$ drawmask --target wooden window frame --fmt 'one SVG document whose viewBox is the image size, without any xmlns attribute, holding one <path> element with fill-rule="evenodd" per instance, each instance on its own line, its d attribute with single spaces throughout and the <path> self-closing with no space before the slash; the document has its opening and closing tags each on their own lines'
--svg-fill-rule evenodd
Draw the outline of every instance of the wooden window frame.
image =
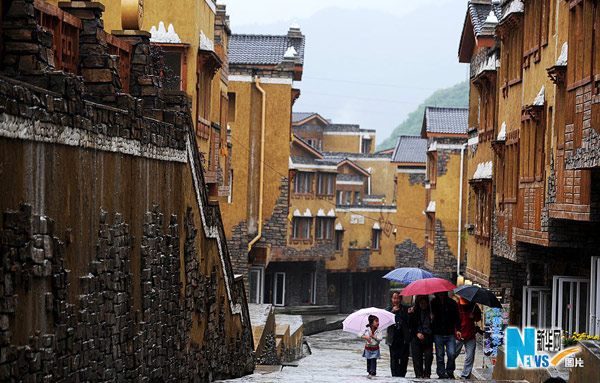
<svg viewBox="0 0 600 383">
<path fill-rule="evenodd" d="M 522 146 L 520 162 L 522 164 L 520 174 L 520 183 L 526 183 L 538 181 L 542 181 L 544 177 L 545 163 L 545 128 L 544 117 L 538 121 L 532 118 L 526 117 L 522 122 L 522 128 L 520 140 Z"/>
<path fill-rule="evenodd" d="M 343 241 L 344 231 L 342 230 L 335 230 L 334 235 L 334 248 L 336 252 L 342 252 L 343 250 Z"/>
<path fill-rule="evenodd" d="M 520 173 L 519 132 L 519 130 L 515 130 L 508 133 L 507 136 L 506 145 L 504 153 L 504 167 L 503 194 L 502 199 L 503 203 L 517 203 L 517 196 Z"/>
<path fill-rule="evenodd" d="M 429 245 L 434 246 L 435 244 L 435 213 L 431 212 L 427 212 L 426 215 L 426 231 L 427 237 L 426 241 Z"/>
<path fill-rule="evenodd" d="M 312 226 L 312 217 L 292 217 L 292 240 L 299 241 L 310 241 L 312 238 L 311 234 L 312 234 L 311 226 Z"/>
<path fill-rule="evenodd" d="M 160 43 L 150 43 L 153 45 L 158 46 L 166 53 L 177 53 L 181 55 L 180 73 L 181 73 L 180 79 L 179 83 L 180 83 L 179 89 L 174 89 L 181 91 L 187 91 L 187 49 L 189 48 L 189 44 Z"/>
<path fill-rule="evenodd" d="M 492 195 L 492 185 L 491 180 L 479 180 L 472 184 L 476 195 L 476 206 L 475 229 L 475 237 L 477 242 L 481 244 L 489 244 L 491 229 Z"/>
<path fill-rule="evenodd" d="M 371 241 L 371 250 L 378 251 L 382 250 L 381 249 L 381 236 L 382 230 L 373 228 L 372 230 Z"/>
<path fill-rule="evenodd" d="M 317 188 L 316 195 L 323 197 L 330 197 L 335 196 L 335 181 L 336 173 L 318 172 L 317 175 Z M 322 183 L 325 182 L 325 184 Z"/>
<path fill-rule="evenodd" d="M 314 172 L 309 172 L 297 171 L 294 180 L 294 195 L 312 195 L 312 187 Z M 302 183 L 300 188 L 298 187 L 300 182 Z"/>
<path fill-rule="evenodd" d="M 504 98 L 508 97 L 509 89 L 522 81 L 523 62 L 524 30 L 523 26 L 524 24 L 522 13 L 513 13 L 503 20 L 498 30 L 501 42 L 501 61 L 500 74 L 502 94 Z"/>
<path fill-rule="evenodd" d="M 427 174 L 429 181 L 430 186 L 433 188 L 435 187 L 437 180 L 437 151 L 427 152 L 428 160 L 427 165 Z"/>
<path fill-rule="evenodd" d="M 334 230 L 334 224 L 335 218 L 331 217 L 315 217 L 315 239 L 319 241 L 329 241 L 333 240 Z"/>
</svg>

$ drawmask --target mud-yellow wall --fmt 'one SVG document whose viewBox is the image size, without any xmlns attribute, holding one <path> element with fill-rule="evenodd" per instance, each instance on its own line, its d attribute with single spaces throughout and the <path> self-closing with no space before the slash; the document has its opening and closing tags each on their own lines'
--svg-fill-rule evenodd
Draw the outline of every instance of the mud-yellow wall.
<svg viewBox="0 0 600 383">
<path fill-rule="evenodd" d="M 360 144 L 360 134 L 352 135 L 341 135 L 323 134 L 323 139 L 322 143 L 323 151 L 342 152 L 349 152 L 360 153 L 361 149 Z"/>
<path fill-rule="evenodd" d="M 234 172 L 234 179 L 232 187 L 232 204 L 222 203 L 221 207 L 227 236 L 231 237 L 231 228 L 244 220 L 248 220 L 251 233 L 257 229 L 259 194 L 262 103 L 262 96 L 255 84 L 248 82 L 229 82 L 229 91 L 236 94 L 235 122 L 230 122 L 232 138 L 232 168 Z M 265 145 L 263 178 L 263 221 L 271 216 L 277 200 L 281 194 L 282 177 L 287 177 L 290 151 L 291 101 L 291 85 L 281 84 L 260 84 L 266 93 L 265 133 Z"/>
<path fill-rule="evenodd" d="M 396 174 L 396 166 L 391 164 L 390 160 L 382 161 L 379 158 L 375 161 L 370 161 L 367 159 L 355 160 L 359 165 L 365 169 L 370 169 L 371 177 L 371 194 L 378 195 L 382 194 L 386 196 L 385 205 L 392 205 L 395 201 L 396 197 L 394 193 L 394 178 Z"/>
<path fill-rule="evenodd" d="M 425 246 L 425 238 L 426 216 L 423 212 L 426 207 L 426 190 L 423 183 L 414 183 L 411 185 L 409 179 L 409 173 L 397 173 L 398 185 L 398 199 L 396 203 L 397 213 L 394 218 L 396 224 L 401 226 L 396 227 L 397 231 L 396 236 L 396 243 L 402 243 L 405 239 L 409 239 L 420 247 Z"/>
<path fill-rule="evenodd" d="M 375 223 L 378 223 L 382 230 L 380 237 L 380 250 L 371 250 L 370 261 L 370 267 L 380 267 L 395 268 L 395 257 L 394 252 L 395 240 L 393 235 L 390 230 L 386 232 L 385 227 L 386 223 L 394 223 L 396 212 L 380 211 L 373 209 L 370 211 L 343 212 L 338 209 L 336 223 L 340 222 L 345 230 L 343 236 L 343 249 L 342 253 L 336 253 L 334 258 L 326 262 L 327 270 L 344 270 L 349 268 L 349 258 L 348 251 L 350 242 L 357 241 L 356 247 L 363 249 L 372 245 L 372 230 Z M 364 224 L 350 224 L 352 215 L 360 215 L 364 216 Z"/>
</svg>

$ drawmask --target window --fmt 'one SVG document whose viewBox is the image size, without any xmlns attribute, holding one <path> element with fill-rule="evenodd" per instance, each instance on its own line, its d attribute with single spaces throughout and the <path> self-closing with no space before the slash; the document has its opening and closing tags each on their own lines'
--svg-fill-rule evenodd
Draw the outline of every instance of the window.
<svg viewBox="0 0 600 383">
<path fill-rule="evenodd" d="M 361 203 L 361 195 L 360 191 L 355 191 L 354 194 L 354 204 L 356 205 L 360 205 Z"/>
<path fill-rule="evenodd" d="M 197 124 L 196 131 L 198 136 L 204 139 L 208 139 L 210 135 L 211 88 L 212 79 L 217 70 L 220 66 L 215 59 L 210 52 L 202 52 L 198 54 L 197 63 L 197 77 L 196 88 L 197 92 L 196 109 Z"/>
<path fill-rule="evenodd" d="M 327 195 L 334 196 L 334 186 L 336 174 L 334 173 L 318 173 L 317 186 L 317 194 L 322 195 Z"/>
<path fill-rule="evenodd" d="M 229 101 L 228 108 L 228 121 L 231 122 L 235 122 L 236 112 L 236 93 L 230 92 L 227 93 Z"/>
<path fill-rule="evenodd" d="M 474 187 L 477 200 L 475 224 L 475 236 L 478 243 L 488 243 L 490 238 L 491 216 L 491 201 L 492 193 L 491 195 L 492 186 L 490 180 L 485 180 L 480 182 L 475 183 L 473 187 Z"/>
<path fill-rule="evenodd" d="M 293 239 L 310 239 L 311 219 L 312 218 L 294 217 L 292 223 L 293 231 L 292 235 Z"/>
<path fill-rule="evenodd" d="M 341 205 L 343 200 L 343 196 L 344 192 L 342 190 L 338 190 L 337 193 L 336 204 Z"/>
<path fill-rule="evenodd" d="M 437 175 L 437 152 L 428 152 L 427 154 L 428 158 L 427 167 L 427 176 L 431 186 L 435 186 L 436 185 Z"/>
<path fill-rule="evenodd" d="M 301 303 L 308 304 L 316 304 L 316 272 L 311 272 L 309 273 L 303 273 L 302 277 L 301 296 Z"/>
<path fill-rule="evenodd" d="M 487 76 L 482 76 L 474 81 L 479 93 L 479 113 L 478 120 L 479 128 L 478 133 L 480 142 L 486 141 L 494 137 L 495 115 L 495 104 L 496 106 L 495 97 L 495 78 L 490 78 Z"/>
<path fill-rule="evenodd" d="M 169 51 L 165 50 L 164 54 L 164 58 L 165 68 L 168 73 L 163 73 L 164 81 L 163 85 L 165 90 L 184 90 L 182 80 L 183 64 L 184 60 L 184 56 L 183 52 Z"/>
<path fill-rule="evenodd" d="M 504 158 L 504 170 L 503 189 L 504 197 L 503 195 L 504 202 L 515 203 L 517 195 L 519 168 L 519 147 L 518 130 L 515 130 L 508 133 L 506 143 Z"/>
<path fill-rule="evenodd" d="M 379 250 L 380 248 L 381 230 L 379 229 L 373 229 L 372 232 L 372 249 L 375 250 Z"/>
<path fill-rule="evenodd" d="M 370 153 L 371 143 L 371 139 L 362 138 L 362 145 L 361 152 L 364 153 Z"/>
<path fill-rule="evenodd" d="M 349 205 L 353 204 L 352 203 L 352 191 L 345 191 L 345 193 L 344 204 Z"/>
<path fill-rule="evenodd" d="M 509 87 L 520 82 L 521 78 L 523 58 L 523 18 L 521 13 L 513 13 L 503 20 L 497 31 L 501 40 L 501 56 L 500 79 L 502 87 L 502 91 L 503 97 L 507 97 Z"/>
<path fill-rule="evenodd" d="M 315 239 L 325 239 L 329 240 L 333 238 L 333 230 L 335 218 L 322 218 L 318 217 L 315 221 Z"/>
<path fill-rule="evenodd" d="M 308 194 L 312 193 L 312 179 L 313 173 L 305 172 L 297 172 L 294 183 L 294 190 L 295 194 Z"/>
<path fill-rule="evenodd" d="M 544 125 L 531 118 L 528 118 L 523 121 L 521 139 L 521 143 L 522 147 L 520 160 L 522 165 L 521 167 L 520 182 L 526 182 L 539 181 L 543 179 L 545 161 L 544 154 Z"/>
<path fill-rule="evenodd" d="M 335 230 L 335 251 L 342 251 L 343 235 L 343 230 Z"/>
<path fill-rule="evenodd" d="M 567 76 L 568 90 L 587 84 L 591 79 L 592 74 L 595 73 L 595 82 L 600 83 L 600 51 L 600 20 L 600 6 L 597 0 L 572 0 L 571 4 L 569 28 L 569 39 L 568 43 L 569 53 L 568 71 Z"/>
<path fill-rule="evenodd" d="M 431 244 L 433 244 L 435 239 L 435 214 L 433 213 L 428 213 L 426 214 L 427 218 L 426 225 L 427 241 Z"/>
<path fill-rule="evenodd" d="M 525 34 L 523 64 L 526 69 L 529 65 L 532 57 L 534 62 L 539 62 L 540 58 L 540 47 L 547 45 L 548 41 L 549 30 L 550 22 L 549 18 L 550 14 L 550 0 L 532 0 L 525 3 L 525 27 L 524 25 Z"/>
<path fill-rule="evenodd" d="M 285 291 L 286 275 L 283 271 L 274 273 L 273 300 L 273 306 L 285 306 Z"/>
<path fill-rule="evenodd" d="M 249 271 L 249 303 L 263 303 L 263 286 L 264 268 L 260 267 L 251 267 Z"/>
</svg>

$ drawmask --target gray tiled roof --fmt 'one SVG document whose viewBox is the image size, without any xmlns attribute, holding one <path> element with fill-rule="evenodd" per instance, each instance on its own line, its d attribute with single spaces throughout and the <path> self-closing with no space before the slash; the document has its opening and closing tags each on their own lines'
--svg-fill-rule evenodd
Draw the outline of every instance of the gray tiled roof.
<svg viewBox="0 0 600 383">
<path fill-rule="evenodd" d="M 330 122 L 332 121 L 327 120 L 321 116 L 317 113 L 313 112 L 293 112 L 292 115 L 292 122 L 295 123 L 305 120 L 313 116 L 318 115 L 325 120 Z"/>
<path fill-rule="evenodd" d="M 304 52 L 305 40 L 303 35 L 301 38 L 291 38 L 287 35 L 261 35 L 239 34 L 233 34 L 229 40 L 229 64 L 236 64 L 265 65 L 278 65 L 283 61 L 284 55 L 290 46 L 294 47 L 298 55 L 301 65 L 304 60 Z"/>
<path fill-rule="evenodd" d="M 365 153 L 343 152 L 327 152 L 323 151 L 322 153 L 324 156 L 331 157 L 336 156 L 334 157 L 347 158 L 352 159 L 352 161 L 359 160 L 367 160 L 373 158 L 391 158 L 391 155 L 386 153 Z"/>
<path fill-rule="evenodd" d="M 486 20 L 491 10 L 493 10 L 499 21 L 501 18 L 501 8 L 500 3 L 488 4 L 469 2 L 468 6 L 468 10 L 473 24 L 474 31 L 476 36 L 479 36 L 481 33 Z"/>
<path fill-rule="evenodd" d="M 340 158 L 331 158 L 317 159 L 312 157 L 298 156 L 291 156 L 292 161 L 294 164 L 309 165 L 321 165 L 336 166 L 340 162 Z"/>
<path fill-rule="evenodd" d="M 443 107 L 435 107 L 429 106 L 425 108 L 424 121 L 427 133 L 458 134 L 467 134 L 469 108 Z"/>
<path fill-rule="evenodd" d="M 363 181 L 363 177 L 365 176 L 360 175 L 342 174 L 338 174 L 336 178 L 337 181 L 356 181 L 360 182 Z"/>
<path fill-rule="evenodd" d="M 398 138 L 395 149 L 392 155 L 392 162 L 413 163 L 426 163 L 427 157 L 427 140 L 417 136 L 400 135 Z"/>
</svg>

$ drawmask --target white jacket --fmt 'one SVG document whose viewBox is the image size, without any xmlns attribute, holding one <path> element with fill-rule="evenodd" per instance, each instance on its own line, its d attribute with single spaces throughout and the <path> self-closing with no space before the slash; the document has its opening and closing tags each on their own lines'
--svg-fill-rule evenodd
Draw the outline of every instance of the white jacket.
<svg viewBox="0 0 600 383">
<path fill-rule="evenodd" d="M 379 344 L 383 339 L 383 333 L 378 329 L 374 332 L 373 337 L 376 339 L 370 339 L 370 340 L 366 342 L 366 346 L 373 347 L 375 347 L 379 345 Z M 371 328 L 367 327 L 364 331 L 361 337 L 364 336 L 371 336 Z"/>
</svg>

